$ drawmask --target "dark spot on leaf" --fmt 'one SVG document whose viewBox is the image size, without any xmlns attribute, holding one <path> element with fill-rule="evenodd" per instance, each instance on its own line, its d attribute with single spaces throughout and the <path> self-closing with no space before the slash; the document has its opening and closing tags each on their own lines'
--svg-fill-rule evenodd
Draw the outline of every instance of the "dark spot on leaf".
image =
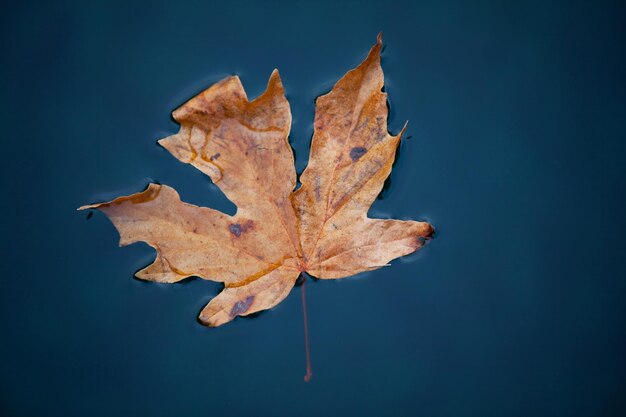
<svg viewBox="0 0 626 417">
<path fill-rule="evenodd" d="M 231 233 L 237 237 L 239 237 L 241 234 L 241 225 L 239 224 L 231 224 L 229 227 Z"/>
<path fill-rule="evenodd" d="M 350 152 L 350 157 L 353 161 L 357 161 L 360 157 L 362 157 L 367 151 L 368 150 L 362 147 L 353 147 Z"/>
<path fill-rule="evenodd" d="M 210 161 L 216 160 L 222 155 L 219 153 L 217 153 L 215 154 L 210 157 Z"/>
<path fill-rule="evenodd" d="M 428 225 L 429 228 L 425 234 L 421 236 L 418 236 L 415 241 L 415 244 L 418 249 L 425 245 L 426 244 L 428 240 L 432 239 L 434 237 L 435 229 L 430 225 Z"/>
<path fill-rule="evenodd" d="M 250 220 L 249 220 L 242 224 L 237 223 L 231 224 L 229 225 L 229 229 L 232 234 L 237 237 L 240 237 L 242 233 L 244 233 L 253 228 L 254 224 L 254 222 Z"/>
<path fill-rule="evenodd" d="M 230 312 L 230 317 L 232 318 L 236 316 L 244 313 L 249 309 L 253 302 L 255 297 L 251 295 L 247 297 L 243 300 L 241 300 L 234 304 Z"/>
</svg>

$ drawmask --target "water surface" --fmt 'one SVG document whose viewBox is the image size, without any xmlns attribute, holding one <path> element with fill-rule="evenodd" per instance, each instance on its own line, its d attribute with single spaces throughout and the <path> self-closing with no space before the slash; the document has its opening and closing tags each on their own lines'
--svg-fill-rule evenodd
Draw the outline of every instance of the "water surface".
<svg viewBox="0 0 626 417">
<path fill-rule="evenodd" d="M 523 5 L 492 3 L 338 2 L 323 3 L 175 2 L 144 3 L 22 2 L 6 6 L 0 27 L 4 56 L 2 102 L 2 252 L 5 257 L 0 306 L 4 342 L 0 346 L 0 407 L 5 415 L 123 416 L 220 415 L 367 415 L 490 416 L 619 415 L 624 408 L 625 341 L 624 274 L 625 99 L 624 10 L 618 3 L 582 4 L 540 2 Z M 384 33 L 383 65 L 390 102 L 390 132 L 397 133 L 407 119 L 410 124 L 387 190 L 371 209 L 372 216 L 428 220 L 437 227 L 437 238 L 419 253 L 393 262 L 391 267 L 335 282 L 307 282 L 314 379 L 304 384 L 304 348 L 299 287 L 274 310 L 213 330 L 196 322 L 198 312 L 219 290 L 218 284 L 197 279 L 171 286 L 133 280 L 133 273 L 150 262 L 155 254 L 145 243 L 117 248 L 118 234 L 104 215 L 75 212 L 76 206 L 142 190 L 152 180 L 175 187 L 185 201 L 233 213 L 235 208 L 203 174 L 175 160 L 155 141 L 178 130 L 169 113 L 193 95 L 229 74 L 239 74 L 250 98 L 262 92 L 273 67 L 280 69 L 293 114 L 292 140 L 298 173 L 306 166 L 312 130 L 315 97 L 328 91 L 339 77 L 362 60 L 381 29 Z"/>
</svg>

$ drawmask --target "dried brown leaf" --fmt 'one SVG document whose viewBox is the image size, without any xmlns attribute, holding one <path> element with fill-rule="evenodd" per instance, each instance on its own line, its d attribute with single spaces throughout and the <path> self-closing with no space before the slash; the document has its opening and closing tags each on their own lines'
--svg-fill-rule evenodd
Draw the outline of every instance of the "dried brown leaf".
<svg viewBox="0 0 626 417">
<path fill-rule="evenodd" d="M 139 279 L 171 283 L 193 276 L 225 283 L 225 288 L 200 312 L 200 320 L 208 326 L 218 326 L 236 318 L 273 307 L 286 297 L 303 271 L 323 280 L 341 278 L 385 266 L 391 260 L 418 250 L 433 233 L 433 228 L 426 222 L 375 219 L 367 218 L 367 212 L 390 173 L 401 134 L 392 137 L 387 130 L 387 111 L 380 60 L 381 39 L 380 35 L 364 62 L 341 78 L 329 93 L 317 99 L 314 134 L 308 166 L 301 176 L 302 185 L 295 193 L 296 177 L 293 154 L 288 142 L 292 114 L 277 70 L 272 73 L 266 91 L 255 100 L 249 101 L 238 77 L 230 77 L 214 85 L 174 111 L 173 117 L 181 126 L 178 133 L 158 142 L 183 163 L 189 163 L 207 175 L 238 208 L 235 216 L 182 202 L 174 189 L 153 183 L 143 192 L 102 203 L 80 207 L 100 209 L 109 217 L 120 233 L 120 246 L 143 240 L 156 249 L 157 257 L 153 263 L 136 274 Z"/>
</svg>

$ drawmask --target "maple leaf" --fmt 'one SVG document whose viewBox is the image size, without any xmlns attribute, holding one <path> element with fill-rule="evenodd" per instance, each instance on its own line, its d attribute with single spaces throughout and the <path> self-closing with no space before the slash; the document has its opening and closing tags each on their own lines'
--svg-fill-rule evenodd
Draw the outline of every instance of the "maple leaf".
<svg viewBox="0 0 626 417">
<path fill-rule="evenodd" d="M 199 320 L 208 326 L 219 326 L 236 318 L 273 307 L 287 296 L 302 272 L 321 279 L 336 279 L 383 267 L 390 261 L 419 249 L 433 233 L 431 225 L 425 222 L 367 218 L 367 212 L 389 175 L 402 133 L 392 137 L 387 130 L 386 93 L 382 91 L 384 79 L 380 61 L 381 35 L 362 63 L 339 80 L 330 92 L 317 99 L 314 128 L 309 164 L 301 177 L 301 187 L 297 190 L 293 155 L 288 140 L 292 116 L 278 71 L 272 72 L 266 91 L 255 100 L 249 101 L 238 77 L 233 76 L 220 81 L 173 112 L 173 117 L 181 125 L 178 133 L 160 140 L 160 144 L 182 162 L 192 165 L 207 175 L 237 207 L 236 215 L 230 216 L 215 210 L 183 203 L 175 190 L 165 185 L 150 184 L 144 192 L 118 198 L 110 202 L 84 206 L 79 209 L 99 209 L 109 217 L 119 232 L 121 247 L 142 240 L 157 250 L 156 261 L 135 274 L 140 279 L 171 284 L 191 276 L 224 283 L 225 287 L 200 313 Z"/>
</svg>

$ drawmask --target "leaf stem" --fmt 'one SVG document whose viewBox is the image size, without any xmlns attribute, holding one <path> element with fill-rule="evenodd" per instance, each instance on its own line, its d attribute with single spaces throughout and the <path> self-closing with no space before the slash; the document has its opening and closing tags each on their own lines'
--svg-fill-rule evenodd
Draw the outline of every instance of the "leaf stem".
<svg viewBox="0 0 626 417">
<path fill-rule="evenodd" d="M 306 275 L 302 272 L 302 292 L 301 290 L 302 298 L 303 315 L 304 325 L 305 346 L 306 358 L 306 373 L 304 377 L 304 382 L 309 382 L 313 376 L 310 357 L 309 339 L 308 334 L 308 320 L 307 316 L 306 293 Z"/>
</svg>

